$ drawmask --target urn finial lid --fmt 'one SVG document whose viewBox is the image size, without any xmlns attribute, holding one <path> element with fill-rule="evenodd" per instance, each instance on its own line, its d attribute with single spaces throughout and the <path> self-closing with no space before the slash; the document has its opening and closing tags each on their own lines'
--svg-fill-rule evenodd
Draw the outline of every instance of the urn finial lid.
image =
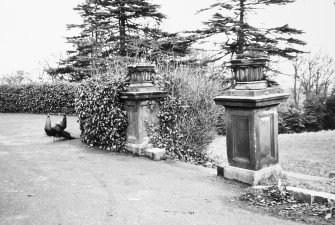
<svg viewBox="0 0 335 225">
<path fill-rule="evenodd" d="M 138 64 L 134 64 L 127 66 L 127 68 L 130 73 L 131 70 L 131 72 L 135 71 L 142 72 L 142 71 L 151 72 L 155 73 L 155 66 L 153 64 L 147 63 L 136 63 Z"/>
<path fill-rule="evenodd" d="M 268 57 L 266 55 L 256 52 L 252 52 L 249 51 L 239 54 L 236 55 L 236 58 L 230 61 L 230 67 L 233 68 L 243 66 L 263 66 L 269 61 L 270 61 Z"/>
</svg>

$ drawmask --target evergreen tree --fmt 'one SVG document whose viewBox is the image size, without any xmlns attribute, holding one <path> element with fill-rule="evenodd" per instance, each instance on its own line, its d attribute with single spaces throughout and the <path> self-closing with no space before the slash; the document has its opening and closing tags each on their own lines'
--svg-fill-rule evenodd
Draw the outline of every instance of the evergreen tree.
<svg viewBox="0 0 335 225">
<path fill-rule="evenodd" d="M 86 0 L 86 2 L 78 5 L 74 10 L 78 11 L 83 19 L 83 24 L 74 24 L 68 25 L 69 30 L 76 28 L 81 30 L 80 35 L 67 38 L 68 42 L 73 44 L 76 50 L 68 51 L 69 57 L 65 60 L 61 60 L 59 68 L 50 68 L 46 71 L 52 76 L 56 76 L 62 78 L 65 74 L 70 75 L 72 80 L 80 80 L 90 76 L 95 72 L 100 72 L 106 68 L 106 59 L 112 56 L 131 57 L 145 55 L 156 57 L 161 53 L 175 52 L 186 55 L 190 40 L 180 38 L 178 34 L 170 34 L 163 32 L 157 27 L 165 16 L 157 11 L 160 6 L 148 3 L 146 0 Z"/>
<path fill-rule="evenodd" d="M 219 34 L 225 34 L 226 38 L 222 39 L 221 44 L 221 51 L 214 60 L 219 59 L 229 54 L 233 55 L 249 51 L 259 53 L 279 56 L 290 59 L 295 57 L 296 53 L 302 53 L 302 51 L 296 48 L 299 45 L 305 45 L 305 42 L 291 36 L 302 34 L 303 31 L 290 27 L 287 24 L 279 27 L 269 28 L 259 28 L 251 25 L 247 22 L 249 13 L 254 11 L 263 6 L 276 5 L 283 5 L 294 2 L 294 0 L 219 0 L 218 2 L 205 9 L 200 10 L 199 12 L 210 10 L 216 10 L 216 12 L 209 21 L 205 22 L 206 28 L 202 30 L 195 31 L 198 40 Z"/>
</svg>

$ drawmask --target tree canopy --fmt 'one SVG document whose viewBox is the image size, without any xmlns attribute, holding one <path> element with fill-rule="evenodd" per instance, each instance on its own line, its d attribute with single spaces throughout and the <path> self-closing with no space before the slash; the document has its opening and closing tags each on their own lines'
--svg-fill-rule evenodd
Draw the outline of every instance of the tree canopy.
<svg viewBox="0 0 335 225">
<path fill-rule="evenodd" d="M 206 8 L 199 11 L 200 12 L 211 10 L 215 11 L 210 20 L 204 22 L 207 28 L 194 31 L 198 40 L 219 34 L 224 34 L 225 38 L 221 39 L 220 45 L 222 50 L 215 59 L 219 59 L 230 54 L 232 55 L 250 51 L 258 53 L 265 53 L 269 55 L 275 55 L 290 59 L 298 53 L 304 52 L 300 50 L 296 46 L 307 44 L 305 42 L 294 37 L 303 33 L 303 31 L 291 27 L 287 24 L 278 27 L 266 28 L 255 27 L 248 23 L 248 15 L 262 7 L 273 5 L 283 5 L 294 2 L 294 0 L 219 0 L 218 2 Z"/>
<path fill-rule="evenodd" d="M 186 54 L 191 41 L 186 38 L 182 38 L 177 34 L 164 32 L 159 29 L 159 24 L 166 17 L 162 13 L 158 12 L 159 6 L 154 4 L 149 3 L 145 0 L 86 0 L 86 2 L 78 5 L 74 10 L 78 11 L 83 20 L 83 24 L 71 24 L 67 25 L 68 29 L 80 29 L 80 35 L 69 37 L 66 40 L 74 46 L 74 50 L 68 51 L 68 58 L 61 61 L 59 68 L 50 68 L 46 71 L 51 75 L 61 77 L 69 74 L 72 80 L 81 80 L 92 75 L 92 71 L 100 71 L 105 69 L 106 59 L 116 56 L 126 57 L 141 57 L 141 56 L 154 58 L 160 57 L 160 54 L 168 55 L 170 53 L 182 55 Z"/>
</svg>

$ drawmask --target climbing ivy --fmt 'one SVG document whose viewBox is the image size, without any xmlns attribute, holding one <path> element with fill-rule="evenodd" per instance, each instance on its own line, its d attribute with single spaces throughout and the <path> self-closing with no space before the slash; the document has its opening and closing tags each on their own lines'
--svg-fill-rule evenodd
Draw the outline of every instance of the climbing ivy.
<svg viewBox="0 0 335 225">
<path fill-rule="evenodd" d="M 81 138 L 83 142 L 91 146 L 98 146 L 104 149 L 116 151 L 122 151 L 126 140 L 127 115 L 120 97 L 121 92 L 125 91 L 126 85 L 126 80 L 120 77 L 116 78 L 107 76 L 97 76 L 84 81 L 78 88 L 78 94 L 75 103 L 76 110 L 79 120 L 81 132 Z"/>
</svg>

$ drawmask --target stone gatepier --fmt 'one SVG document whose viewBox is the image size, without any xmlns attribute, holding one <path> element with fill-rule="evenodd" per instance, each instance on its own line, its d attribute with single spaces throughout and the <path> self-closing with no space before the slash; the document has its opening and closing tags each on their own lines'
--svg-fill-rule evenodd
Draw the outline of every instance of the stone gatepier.
<svg viewBox="0 0 335 225">
<path fill-rule="evenodd" d="M 226 134 L 227 144 L 227 152 L 229 165 L 218 169 L 223 176 L 228 179 L 232 179 L 253 185 L 256 185 L 260 180 L 268 178 L 273 175 L 280 176 L 282 172 L 279 162 L 278 155 L 278 120 L 277 105 L 286 100 L 290 95 L 283 92 L 279 86 L 269 87 L 264 75 L 264 69 L 267 59 L 263 58 L 241 58 L 231 61 L 231 66 L 236 82 L 235 87 L 227 91 L 221 96 L 216 97 L 214 100 L 218 105 L 224 105 L 226 112 L 227 130 Z"/>
<path fill-rule="evenodd" d="M 147 123 L 152 124 L 158 124 L 157 114 L 159 109 L 158 99 L 167 96 L 167 93 L 159 90 L 153 83 L 153 77 L 155 74 L 155 66 L 148 64 L 135 64 L 137 65 L 128 66 L 128 75 L 130 79 L 130 85 L 128 91 L 123 93 L 121 97 L 125 103 L 125 107 L 128 115 L 128 121 L 126 147 L 127 150 L 139 155 L 146 154 L 147 150 L 151 148 L 147 131 Z"/>
</svg>

